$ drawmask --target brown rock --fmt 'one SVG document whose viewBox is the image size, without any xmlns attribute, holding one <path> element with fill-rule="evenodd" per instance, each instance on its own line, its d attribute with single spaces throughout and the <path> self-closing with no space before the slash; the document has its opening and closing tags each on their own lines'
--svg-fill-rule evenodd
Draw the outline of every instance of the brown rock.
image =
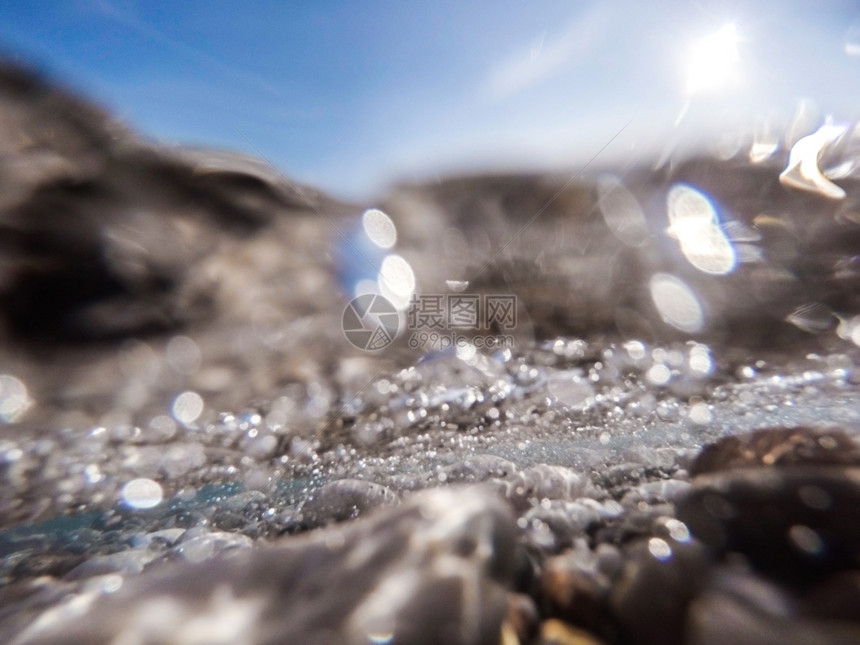
<svg viewBox="0 0 860 645">
<path fill-rule="evenodd" d="M 759 467 L 699 476 L 692 491 L 677 502 L 677 517 L 688 526 L 693 535 L 718 553 L 729 551 L 743 554 L 760 570 L 783 579 L 815 579 L 837 571 L 857 568 L 860 547 L 860 468 L 812 466 L 795 466 L 788 468 Z"/>
<path fill-rule="evenodd" d="M 609 581 L 596 570 L 587 571 L 578 566 L 573 556 L 569 553 L 551 558 L 545 563 L 541 581 L 540 597 L 544 615 L 561 618 L 574 625 L 594 630 L 606 617 L 606 599 L 609 589 Z"/>
<path fill-rule="evenodd" d="M 860 449 L 855 441 L 839 429 L 818 430 L 803 427 L 789 428 L 769 428 L 738 436 L 728 436 L 704 447 L 694 462 L 690 471 L 693 476 L 720 471 L 763 466 L 818 465 L 860 465 Z"/>
<path fill-rule="evenodd" d="M 559 620 L 553 619 L 542 622 L 538 645 L 604 645 L 604 641 L 585 631 L 573 627 Z"/>
<path fill-rule="evenodd" d="M 504 623 L 511 631 L 517 642 L 522 643 L 530 643 L 538 633 L 539 625 L 539 616 L 537 608 L 533 600 L 525 594 L 509 593 L 507 615 Z"/>
</svg>

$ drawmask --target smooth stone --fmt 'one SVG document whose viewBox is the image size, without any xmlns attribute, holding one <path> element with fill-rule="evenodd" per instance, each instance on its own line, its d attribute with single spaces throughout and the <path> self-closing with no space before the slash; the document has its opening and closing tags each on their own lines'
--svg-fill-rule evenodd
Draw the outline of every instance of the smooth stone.
<svg viewBox="0 0 860 645">
<path fill-rule="evenodd" d="M 327 484 L 311 492 L 301 506 L 299 512 L 299 523 L 305 528 L 312 528 L 353 519 L 378 507 L 398 505 L 400 499 L 397 493 L 382 485 L 358 479 L 342 479 Z"/>
<path fill-rule="evenodd" d="M 483 488 L 451 488 L 418 493 L 401 506 L 383 510 L 355 522 L 283 541 L 279 546 L 245 550 L 197 564 L 176 563 L 129 579 L 113 595 L 98 597 L 80 615 L 36 621 L 15 641 L 16 645 L 138 642 L 150 645 L 214 645 L 287 643 L 353 645 L 385 641 L 418 645 L 497 644 L 508 608 L 507 591 L 513 577 L 515 526 L 508 507 Z"/>
<path fill-rule="evenodd" d="M 860 642 L 860 623 L 835 620 L 814 620 L 798 615 L 796 600 L 785 590 L 753 573 L 722 567 L 715 570 L 702 594 L 691 603 L 687 620 L 686 641 L 687 645 L 745 645 L 751 643 L 766 645 L 807 645 L 813 643 L 826 643 L 830 645 L 847 645 Z"/>
<path fill-rule="evenodd" d="M 693 540 L 682 542 L 663 538 L 654 537 L 638 541 L 626 549 L 624 570 L 614 583 L 609 600 L 611 612 L 623 631 L 622 641 L 639 645 L 658 643 L 666 645 L 684 645 L 684 625 L 688 604 L 700 591 L 705 581 L 709 565 L 707 550 L 702 544 Z"/>
<path fill-rule="evenodd" d="M 540 601 L 544 616 L 560 618 L 575 626 L 593 631 L 597 630 L 603 626 L 607 620 L 607 600 L 610 588 L 610 580 L 597 569 L 597 558 L 585 548 L 586 554 L 579 549 L 551 558 L 544 563 L 540 592 Z"/>
<path fill-rule="evenodd" d="M 189 530 L 179 543 L 171 549 L 170 553 L 186 561 L 193 562 L 202 562 L 224 553 L 253 546 L 253 541 L 245 535 L 218 531 L 210 532 L 199 532 Z"/>
<path fill-rule="evenodd" d="M 826 578 L 806 592 L 801 598 L 800 610 L 803 615 L 815 618 L 833 620 L 860 621 L 860 570 L 840 572 Z"/>
<path fill-rule="evenodd" d="M 560 466 L 541 464 L 516 472 L 513 476 L 506 479 L 495 479 L 491 481 L 502 495 L 511 502 L 515 509 L 522 511 L 544 499 L 553 500 L 573 500 L 579 497 L 585 497 L 596 492 L 588 477 L 573 470 Z"/>
<path fill-rule="evenodd" d="M 148 563 L 153 561 L 159 554 L 148 549 L 139 548 L 112 554 L 95 556 L 82 563 L 70 571 L 64 578 L 71 580 L 76 580 L 114 573 L 125 574 L 139 574 Z"/>
<path fill-rule="evenodd" d="M 526 538 L 544 552 L 553 553 L 570 546 L 575 538 L 582 535 L 589 526 L 598 522 L 600 517 L 597 511 L 581 503 L 558 500 L 542 502 L 528 511 L 521 517 L 526 524 Z"/>
</svg>

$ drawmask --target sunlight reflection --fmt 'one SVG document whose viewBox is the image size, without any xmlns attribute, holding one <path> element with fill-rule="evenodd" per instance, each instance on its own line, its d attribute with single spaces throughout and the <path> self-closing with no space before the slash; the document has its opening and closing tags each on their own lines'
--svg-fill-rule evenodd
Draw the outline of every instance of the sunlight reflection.
<svg viewBox="0 0 860 645">
<path fill-rule="evenodd" d="M 598 179 L 599 208 L 607 225 L 615 236 L 625 244 L 635 247 L 641 246 L 649 236 L 645 217 L 637 200 L 616 176 L 606 175 Z"/>
<path fill-rule="evenodd" d="M 414 291 L 416 283 L 414 273 L 409 263 L 399 255 L 392 254 L 385 257 L 380 268 L 378 283 L 380 293 L 392 303 L 397 310 L 401 311 L 407 308 Z"/>
<path fill-rule="evenodd" d="M 677 239 L 682 252 L 688 261 L 699 270 L 714 275 L 724 275 L 731 272 L 736 266 L 736 256 L 733 246 L 721 228 L 717 212 L 709 198 L 704 194 L 692 187 L 684 184 L 676 184 L 669 192 L 667 199 L 668 216 L 670 221 L 669 234 Z"/>
<path fill-rule="evenodd" d="M 363 214 L 362 221 L 364 231 L 369 239 L 378 246 L 385 249 L 389 249 L 396 243 L 397 237 L 396 227 L 388 215 L 377 209 L 369 209 Z"/>
<path fill-rule="evenodd" d="M 824 124 L 815 132 L 798 140 L 791 149 L 788 165 L 780 175 L 780 182 L 784 185 L 812 192 L 816 192 L 831 199 L 843 199 L 846 195 L 845 191 L 822 174 L 818 164 L 819 159 L 824 149 L 838 140 L 846 131 L 846 127 L 841 125 Z"/>
<path fill-rule="evenodd" d="M 34 404 L 28 393 L 27 387 L 20 379 L 8 374 L 0 374 L 0 424 L 5 423 L 14 423 L 20 420 L 27 411 Z"/>
<path fill-rule="evenodd" d="M 704 323 L 704 314 L 698 298 L 691 288 L 679 278 L 669 274 L 658 273 L 653 275 L 650 281 L 650 290 L 653 301 L 660 315 L 665 322 L 682 331 L 693 333 L 701 331 Z"/>
</svg>

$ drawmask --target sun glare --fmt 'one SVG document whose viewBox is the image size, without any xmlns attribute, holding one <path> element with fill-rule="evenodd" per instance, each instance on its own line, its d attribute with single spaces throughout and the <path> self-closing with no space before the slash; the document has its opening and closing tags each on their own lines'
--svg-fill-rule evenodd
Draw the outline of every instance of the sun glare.
<svg viewBox="0 0 860 645">
<path fill-rule="evenodd" d="M 731 23 L 725 25 L 718 31 L 695 42 L 689 55 L 687 66 L 687 90 L 691 95 L 706 91 L 723 89 L 737 79 L 739 58 L 738 45 L 740 39 L 737 26 Z"/>
</svg>

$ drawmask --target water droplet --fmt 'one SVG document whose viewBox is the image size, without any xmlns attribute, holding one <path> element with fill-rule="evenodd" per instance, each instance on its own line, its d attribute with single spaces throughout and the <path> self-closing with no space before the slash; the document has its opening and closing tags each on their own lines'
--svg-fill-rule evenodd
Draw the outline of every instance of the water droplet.
<svg viewBox="0 0 860 645">
<path fill-rule="evenodd" d="M 469 281 L 455 280 L 446 280 L 446 284 L 449 289 L 456 292 L 463 292 L 469 286 Z"/>
<path fill-rule="evenodd" d="M 798 494 L 802 502 L 809 507 L 818 510 L 826 510 L 832 506 L 832 497 L 828 492 L 817 486 L 808 485 L 800 487 Z"/>
<path fill-rule="evenodd" d="M 637 361 L 644 359 L 646 355 L 646 347 L 641 341 L 627 341 L 623 346 L 632 360 Z"/>
<path fill-rule="evenodd" d="M 713 362 L 711 357 L 710 350 L 707 346 L 698 343 L 693 345 L 690 351 L 689 364 L 691 370 L 699 375 L 707 375 L 711 373 L 713 369 Z"/>
<path fill-rule="evenodd" d="M 575 407 L 586 408 L 592 401 L 595 394 L 594 388 L 590 382 L 582 378 L 577 372 L 569 371 L 561 371 L 553 374 L 548 380 L 547 387 L 550 393 L 558 403 L 568 407 Z"/>
<path fill-rule="evenodd" d="M 20 420 L 33 403 L 28 394 L 26 386 L 20 379 L 8 374 L 0 374 L 0 423 L 14 423 Z"/>
<path fill-rule="evenodd" d="M 373 243 L 382 248 L 387 249 L 393 247 L 397 239 L 397 233 L 396 228 L 392 220 L 383 212 L 377 209 L 369 209 L 362 215 L 362 224 L 366 235 Z"/>
<path fill-rule="evenodd" d="M 712 414 L 707 404 L 703 402 L 698 402 L 691 406 L 689 413 L 689 418 L 695 423 L 702 425 L 706 425 L 712 422 Z"/>
<path fill-rule="evenodd" d="M 666 561 L 672 557 L 672 550 L 669 544 L 661 538 L 653 537 L 648 540 L 648 549 L 652 556 L 661 561 Z"/>
<path fill-rule="evenodd" d="M 671 370 L 666 364 L 658 363 L 650 367 L 646 374 L 646 379 L 654 385 L 665 385 L 671 378 Z"/>
<path fill-rule="evenodd" d="M 188 375 L 193 374 L 199 369 L 201 362 L 202 354 L 196 342 L 187 336 L 175 336 L 168 343 L 166 347 L 166 359 L 168 363 L 173 369 L 182 374 Z"/>
<path fill-rule="evenodd" d="M 676 541 L 684 543 L 689 541 L 691 537 L 689 530 L 686 524 L 676 519 L 668 519 L 665 524 L 671 538 Z"/>
<path fill-rule="evenodd" d="M 155 507 L 163 501 L 163 491 L 161 485 L 152 479 L 144 478 L 139 478 L 127 482 L 123 487 L 121 493 L 124 502 L 130 507 L 140 509 L 147 509 Z"/>
<path fill-rule="evenodd" d="M 670 274 L 658 273 L 652 276 L 649 285 L 653 301 L 664 322 L 673 326 L 682 331 L 693 333 L 701 330 L 704 324 L 704 313 L 698 298 L 691 288 L 678 278 Z"/>
<path fill-rule="evenodd" d="M 824 545 L 819 535 L 812 529 L 803 525 L 793 525 L 789 530 L 788 535 L 791 542 L 798 549 L 810 555 L 821 555 L 824 549 Z"/>
<path fill-rule="evenodd" d="M 186 391 L 177 396 L 174 400 L 172 407 L 172 413 L 174 418 L 181 423 L 186 424 L 190 424 L 197 420 L 203 411 L 204 403 L 202 397 L 194 391 Z"/>
</svg>

